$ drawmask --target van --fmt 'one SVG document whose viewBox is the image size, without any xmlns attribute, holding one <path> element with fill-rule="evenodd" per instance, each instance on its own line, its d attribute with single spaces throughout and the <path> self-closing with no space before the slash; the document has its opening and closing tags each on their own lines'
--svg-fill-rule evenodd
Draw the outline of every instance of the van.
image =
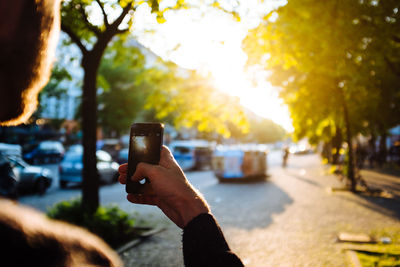
<svg viewBox="0 0 400 267">
<path fill-rule="evenodd" d="M 177 141 L 172 141 L 169 147 L 175 159 L 184 171 L 191 170 L 196 170 L 209 169 L 211 166 L 211 162 L 213 150 L 213 146 L 208 141 L 202 140 L 175 140 Z"/>
</svg>

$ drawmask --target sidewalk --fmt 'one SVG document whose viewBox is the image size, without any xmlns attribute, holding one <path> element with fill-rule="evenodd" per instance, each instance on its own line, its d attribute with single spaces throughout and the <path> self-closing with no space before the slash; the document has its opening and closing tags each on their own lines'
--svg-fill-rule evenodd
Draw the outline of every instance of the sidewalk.
<svg viewBox="0 0 400 267">
<path fill-rule="evenodd" d="M 342 232 L 372 234 L 376 233 L 378 237 L 387 236 L 384 230 L 400 232 L 400 198 L 390 198 L 374 197 L 364 194 L 354 194 L 348 191 L 333 191 L 328 189 L 343 186 L 336 175 L 329 174 L 329 166 L 321 164 L 320 158 L 316 155 L 293 156 L 285 169 L 281 168 L 279 154 L 270 160 L 270 176 L 266 182 L 243 184 L 223 184 L 216 182 L 210 173 L 196 173 L 188 175 L 194 185 L 199 188 L 209 203 L 223 230 L 225 236 L 231 248 L 248 267 L 271 266 L 350 266 L 343 244 L 336 242 L 337 235 Z M 183 266 L 181 230 L 170 222 L 164 231 L 148 239 L 144 243 L 120 255 L 126 266 Z M 400 196 L 400 177 L 389 175 L 368 170 L 361 173 L 370 186 L 389 191 L 394 195 Z"/>
<path fill-rule="evenodd" d="M 361 175 L 363 178 L 371 188 L 381 189 L 390 193 L 396 198 L 400 199 L 400 177 L 395 175 L 385 174 L 375 170 L 361 170 Z"/>
</svg>

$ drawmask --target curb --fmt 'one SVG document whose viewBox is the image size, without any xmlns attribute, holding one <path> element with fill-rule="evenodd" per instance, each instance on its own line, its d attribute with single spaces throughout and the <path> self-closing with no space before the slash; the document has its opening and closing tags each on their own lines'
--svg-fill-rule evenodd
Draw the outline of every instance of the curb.
<svg viewBox="0 0 400 267">
<path fill-rule="evenodd" d="M 152 236 L 165 230 L 166 229 L 161 227 L 159 228 L 155 228 L 144 232 L 135 239 L 123 245 L 115 250 L 120 255 L 126 251 L 140 244 L 148 238 Z"/>
<path fill-rule="evenodd" d="M 352 264 L 352 266 L 357 267 L 362 267 L 361 263 L 355 251 L 351 250 L 347 250 L 347 254 L 350 259 L 350 260 Z"/>
</svg>

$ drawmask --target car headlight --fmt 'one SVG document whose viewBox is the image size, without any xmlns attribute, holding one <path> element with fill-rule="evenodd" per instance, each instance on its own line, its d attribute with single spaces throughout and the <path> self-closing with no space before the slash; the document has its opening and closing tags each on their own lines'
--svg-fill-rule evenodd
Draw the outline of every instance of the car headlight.
<svg viewBox="0 0 400 267">
<path fill-rule="evenodd" d="M 111 168 L 115 170 L 118 170 L 119 168 L 119 164 L 115 162 L 112 162 L 111 164 Z"/>
<path fill-rule="evenodd" d="M 75 163 L 74 166 L 75 169 L 82 170 L 83 166 L 83 164 L 81 163 Z"/>
<path fill-rule="evenodd" d="M 50 177 L 51 175 L 51 171 L 48 169 L 43 169 L 42 172 L 42 176 L 46 177 Z"/>
</svg>

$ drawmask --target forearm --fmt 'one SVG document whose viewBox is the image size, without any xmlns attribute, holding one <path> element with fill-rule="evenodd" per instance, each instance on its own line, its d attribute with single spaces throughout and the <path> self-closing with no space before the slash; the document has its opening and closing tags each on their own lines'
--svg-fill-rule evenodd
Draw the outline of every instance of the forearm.
<svg viewBox="0 0 400 267">
<path fill-rule="evenodd" d="M 185 266 L 243 266 L 241 261 L 230 249 L 217 222 L 211 214 L 207 213 L 204 213 L 199 215 L 192 220 L 185 226 L 183 234 L 183 250 Z"/>
</svg>

